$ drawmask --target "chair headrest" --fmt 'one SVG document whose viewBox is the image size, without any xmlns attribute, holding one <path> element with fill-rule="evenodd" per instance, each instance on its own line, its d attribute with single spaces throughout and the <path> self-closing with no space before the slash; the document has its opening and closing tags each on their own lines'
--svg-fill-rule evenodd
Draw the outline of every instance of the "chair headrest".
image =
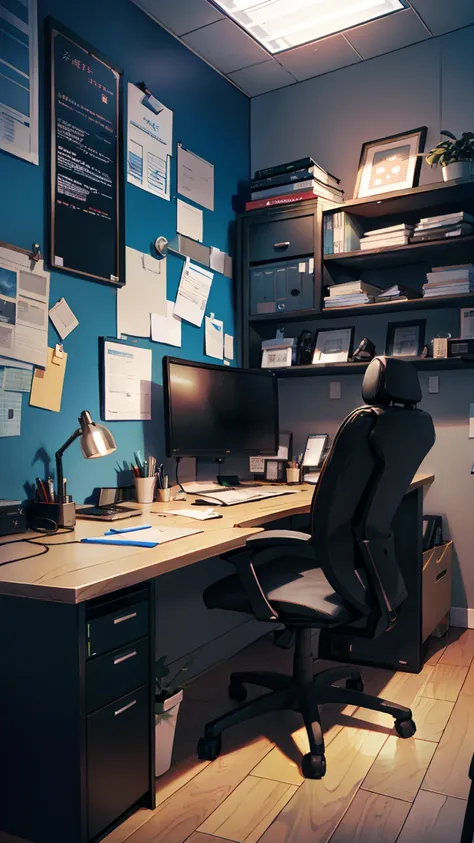
<svg viewBox="0 0 474 843">
<path fill-rule="evenodd" d="M 400 403 L 404 405 L 415 405 L 421 400 L 422 394 L 416 369 L 410 362 L 400 359 L 380 356 L 373 359 L 366 370 L 362 386 L 362 396 L 367 405 L 383 405 L 388 406 L 392 403 Z"/>
</svg>

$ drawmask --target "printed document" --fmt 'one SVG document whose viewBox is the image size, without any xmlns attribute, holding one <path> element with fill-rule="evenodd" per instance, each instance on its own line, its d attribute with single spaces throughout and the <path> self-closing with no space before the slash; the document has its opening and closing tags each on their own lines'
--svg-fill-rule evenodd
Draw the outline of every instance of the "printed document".
<svg viewBox="0 0 474 843">
<path fill-rule="evenodd" d="M 208 299 L 213 278 L 213 273 L 197 265 L 190 262 L 189 257 L 185 262 L 183 268 L 176 301 L 174 308 L 174 314 L 199 327 L 202 325 L 204 314 Z"/>
<path fill-rule="evenodd" d="M 121 343 L 116 343 L 106 340 L 104 344 L 104 420 L 151 420 L 151 412 L 152 353 L 150 349 L 143 349 Z"/>
<path fill-rule="evenodd" d="M 150 338 L 150 318 L 152 312 L 166 317 L 167 313 L 166 298 L 166 258 L 159 260 L 134 249 L 126 247 L 126 284 L 117 290 L 117 336 L 127 335 Z"/>
<path fill-rule="evenodd" d="M 0 437 L 17 436 L 21 435 L 21 421 L 22 399 L 22 394 L 18 392 L 10 392 L 0 389 Z"/>
<path fill-rule="evenodd" d="M 3 377 L 3 389 L 8 391 L 23 392 L 30 392 L 33 372 L 33 367 L 29 365 L 24 367 L 5 367 Z"/>
<path fill-rule="evenodd" d="M 127 174 L 128 182 L 155 195 L 170 200 L 170 160 L 172 153 L 173 112 L 153 97 L 145 94 L 136 85 L 128 83 L 128 129 Z"/>
<path fill-rule="evenodd" d="M 0 0 L 0 76 L 0 148 L 33 164 L 38 164 L 38 25 L 37 0 L 18 0 L 14 3 L 9 0 Z"/>
<path fill-rule="evenodd" d="M 185 236 L 202 243 L 203 241 L 203 211 L 185 202 L 178 198 L 177 201 L 177 232 Z"/>
<path fill-rule="evenodd" d="M 0 246 L 0 354 L 11 359 L 24 361 L 45 368 L 47 360 L 47 328 L 50 274 L 44 270 L 43 261 L 33 262 L 28 255 Z"/>
<path fill-rule="evenodd" d="M 180 144 L 178 144 L 177 169 L 178 169 L 177 180 L 177 192 L 196 203 L 212 211 L 214 210 L 214 165 L 186 149 Z"/>
</svg>

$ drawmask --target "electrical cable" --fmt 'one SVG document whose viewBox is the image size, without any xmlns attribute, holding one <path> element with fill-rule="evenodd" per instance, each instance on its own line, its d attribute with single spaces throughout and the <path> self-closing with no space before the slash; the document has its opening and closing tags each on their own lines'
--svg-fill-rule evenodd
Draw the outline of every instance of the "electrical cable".
<svg viewBox="0 0 474 843">
<path fill-rule="evenodd" d="M 176 457 L 176 483 L 179 487 L 183 494 L 186 495 L 186 492 L 184 488 L 179 479 L 179 464 L 181 460 L 181 457 Z"/>
<path fill-rule="evenodd" d="M 43 535 L 32 538 L 23 538 L 11 539 L 4 542 L 0 542 L 0 549 L 8 545 L 20 543 L 30 544 L 41 549 L 39 553 L 32 554 L 8 560 L 0 563 L 1 567 L 21 561 L 38 557 L 47 554 L 49 551 L 50 547 L 80 543 L 79 540 L 75 540 L 63 542 L 48 542 L 42 541 L 42 536 L 51 536 L 59 534 L 73 532 L 74 527 L 61 527 L 52 519 L 46 518 L 42 518 L 38 520 L 48 522 L 54 525 L 52 529 L 36 526 L 36 525 L 31 528 Z"/>
</svg>

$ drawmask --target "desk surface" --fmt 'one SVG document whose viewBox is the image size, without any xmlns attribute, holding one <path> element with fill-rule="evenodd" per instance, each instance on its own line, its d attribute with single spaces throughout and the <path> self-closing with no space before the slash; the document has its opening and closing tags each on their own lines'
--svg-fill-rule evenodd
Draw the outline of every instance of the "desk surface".
<svg viewBox="0 0 474 843">
<path fill-rule="evenodd" d="M 166 514 L 169 509 L 188 508 L 194 497 L 189 495 L 187 502 L 173 502 L 142 507 L 143 515 L 130 521 L 130 525 L 151 523 L 155 526 L 196 527 L 204 532 L 148 549 L 134 547 L 82 544 L 78 541 L 83 537 L 101 535 L 109 528 L 108 522 L 79 520 L 73 533 L 62 533 L 44 540 L 52 544 L 48 553 L 0 567 L 0 594 L 4 594 L 65 603 L 78 603 L 146 580 L 245 545 L 246 539 L 261 530 L 263 525 L 280 518 L 309 512 L 314 486 L 300 486 L 295 494 L 228 507 L 216 507 L 223 518 L 203 522 Z M 0 561 L 5 562 L 11 559 L 35 554 L 41 542 L 35 544 L 17 543 L 2 547 L 2 543 L 12 537 L 0 538 Z M 412 481 L 410 490 L 431 484 L 434 475 L 417 474 Z M 29 538 L 35 537 L 35 533 L 27 533 Z"/>
</svg>

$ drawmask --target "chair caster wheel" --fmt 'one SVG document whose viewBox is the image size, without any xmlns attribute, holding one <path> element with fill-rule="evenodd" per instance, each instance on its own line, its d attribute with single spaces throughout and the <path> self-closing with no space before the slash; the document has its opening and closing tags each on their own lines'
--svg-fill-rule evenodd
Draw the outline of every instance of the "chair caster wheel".
<svg viewBox="0 0 474 843">
<path fill-rule="evenodd" d="M 356 679 L 350 678 L 346 680 L 346 684 L 345 686 L 347 690 L 351 690 L 362 693 L 364 690 L 364 684 L 362 679 Z"/>
<path fill-rule="evenodd" d="M 199 739 L 197 747 L 197 752 L 199 760 L 214 761 L 220 755 L 221 749 L 221 737 L 220 735 L 216 737 L 203 737 Z"/>
<path fill-rule="evenodd" d="M 239 683 L 235 683 L 231 681 L 228 687 L 228 695 L 231 700 L 238 702 L 244 702 L 247 697 L 247 690 L 244 685 Z"/>
<path fill-rule="evenodd" d="M 416 724 L 412 719 L 408 720 L 403 720 L 396 719 L 394 723 L 395 729 L 398 735 L 402 738 L 408 738 L 413 737 L 416 732 Z"/>
<path fill-rule="evenodd" d="M 314 755 L 310 753 L 304 755 L 302 761 L 302 772 L 304 777 L 310 779 L 320 779 L 326 774 L 326 761 L 324 755 Z"/>
</svg>

